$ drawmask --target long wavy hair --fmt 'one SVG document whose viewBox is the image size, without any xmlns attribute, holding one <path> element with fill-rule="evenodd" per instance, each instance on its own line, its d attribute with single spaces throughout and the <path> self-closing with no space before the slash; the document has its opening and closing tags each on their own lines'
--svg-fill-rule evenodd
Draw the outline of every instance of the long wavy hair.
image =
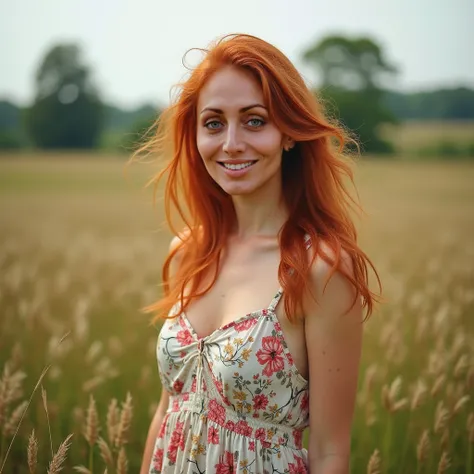
<svg viewBox="0 0 474 474">
<path fill-rule="evenodd" d="M 173 306 L 179 301 L 184 312 L 192 301 L 208 292 L 217 280 L 220 258 L 231 230 L 235 227 L 236 217 L 231 197 L 220 188 L 208 174 L 197 148 L 196 140 L 198 96 L 203 86 L 215 71 L 229 65 L 246 70 L 256 78 L 261 87 L 270 118 L 281 132 L 295 140 L 295 146 L 290 151 L 283 151 L 281 172 L 283 197 L 289 216 L 279 232 L 281 259 L 277 275 L 285 293 L 284 306 L 290 322 L 300 318 L 304 293 L 308 288 L 308 277 L 311 265 L 319 254 L 331 267 L 326 283 L 337 269 L 350 281 L 357 290 L 353 305 L 360 296 L 368 318 L 378 297 L 369 288 L 369 267 L 373 269 L 381 291 L 380 280 L 374 265 L 357 244 L 357 233 L 351 217 L 351 210 L 363 211 L 347 190 L 345 180 L 354 183 L 349 154 L 346 145 L 355 142 L 341 125 L 325 116 L 323 104 L 317 99 L 288 58 L 274 46 L 254 36 L 243 34 L 231 34 L 213 42 L 207 50 L 199 50 L 206 55 L 185 81 L 177 85 L 179 92 L 172 103 L 153 124 L 151 137 L 135 150 L 132 159 L 153 155 L 165 160 L 164 168 L 147 183 L 153 184 L 155 201 L 160 180 L 165 176 L 164 203 L 167 222 L 172 232 L 182 240 L 168 255 L 163 265 L 162 276 L 164 294 L 159 300 L 143 309 L 146 313 L 155 313 L 154 321 L 168 317 Z M 352 275 L 346 272 L 341 262 L 341 253 L 343 249 L 352 260 Z M 179 251 L 180 264 L 170 286 L 170 263 Z M 312 262 L 309 258 L 304 243 L 305 235 L 309 236 L 314 250 Z M 172 220 L 176 211 L 187 230 L 177 229 Z M 206 275 L 214 268 L 212 280 L 206 287 L 200 288 Z M 320 244 L 321 240 L 332 250 L 328 254 Z"/>
</svg>

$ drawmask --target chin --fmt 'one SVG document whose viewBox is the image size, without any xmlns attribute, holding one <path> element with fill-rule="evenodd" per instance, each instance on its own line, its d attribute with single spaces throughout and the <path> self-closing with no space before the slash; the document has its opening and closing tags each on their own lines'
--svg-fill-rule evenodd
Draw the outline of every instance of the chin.
<svg viewBox="0 0 474 474">
<path fill-rule="evenodd" d="M 249 195 L 251 194 L 256 190 L 256 186 L 249 186 L 248 184 L 238 185 L 231 185 L 223 186 L 219 184 L 225 193 L 226 192 L 228 195 L 233 196 Z"/>
</svg>

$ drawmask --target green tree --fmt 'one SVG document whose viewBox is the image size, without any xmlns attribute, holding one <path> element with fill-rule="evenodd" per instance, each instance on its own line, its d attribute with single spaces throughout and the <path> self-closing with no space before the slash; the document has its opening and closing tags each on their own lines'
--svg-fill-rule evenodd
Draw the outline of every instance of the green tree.
<svg viewBox="0 0 474 474">
<path fill-rule="evenodd" d="M 380 125 L 384 123 L 396 123 L 396 119 L 383 102 L 384 94 L 383 86 L 396 72 L 395 67 L 387 62 L 380 46 L 370 38 L 358 38 L 352 39 L 340 36 L 328 36 L 304 52 L 303 59 L 318 69 L 322 80 L 319 93 L 328 105 L 330 114 L 338 117 L 342 123 L 356 135 L 364 151 L 381 153 L 392 151 L 392 146 L 380 138 L 378 133 Z"/>
<path fill-rule="evenodd" d="M 40 148 L 94 148 L 98 143 L 103 125 L 103 105 L 99 97 L 98 92 L 92 83 L 90 70 L 82 61 L 80 48 L 74 44 L 61 44 L 54 47 L 46 54 L 39 67 L 36 76 L 36 94 L 34 102 L 27 112 L 26 119 L 26 126 L 33 143 Z"/>
</svg>

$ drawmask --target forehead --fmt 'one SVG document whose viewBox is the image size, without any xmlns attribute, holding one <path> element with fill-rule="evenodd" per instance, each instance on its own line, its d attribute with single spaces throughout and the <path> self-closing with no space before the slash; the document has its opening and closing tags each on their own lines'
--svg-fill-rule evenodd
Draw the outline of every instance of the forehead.
<svg viewBox="0 0 474 474">
<path fill-rule="evenodd" d="M 242 69 L 231 66 L 227 66 L 213 73 L 201 90 L 198 99 L 198 111 L 205 107 L 213 107 L 223 109 L 230 109 L 234 107 L 244 107 L 250 103 L 263 103 L 264 99 L 262 89 L 256 78 L 249 72 Z"/>
</svg>

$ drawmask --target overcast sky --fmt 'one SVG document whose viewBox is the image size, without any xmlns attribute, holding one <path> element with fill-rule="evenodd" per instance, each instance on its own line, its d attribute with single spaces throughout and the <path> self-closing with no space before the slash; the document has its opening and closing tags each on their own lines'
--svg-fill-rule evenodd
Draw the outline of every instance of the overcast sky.
<svg viewBox="0 0 474 474">
<path fill-rule="evenodd" d="M 272 43 L 289 56 L 307 79 L 316 81 L 316 76 L 299 60 L 304 49 L 327 34 L 340 33 L 353 36 L 370 35 L 384 47 L 387 59 L 399 67 L 401 72 L 393 86 L 399 90 L 418 90 L 441 86 L 474 85 L 474 0 L 234 0 L 230 1 L 168 0 L 2 0 L 0 6 L 0 96 L 24 104 L 32 99 L 34 92 L 34 74 L 40 60 L 47 50 L 59 42 L 77 42 L 82 46 L 85 62 L 92 67 L 95 81 L 106 100 L 128 108 L 146 102 L 167 104 L 171 86 L 182 78 L 186 71 L 182 64 L 182 56 L 190 48 L 207 46 L 211 40 L 226 33 L 241 32 L 254 34 Z"/>
</svg>

